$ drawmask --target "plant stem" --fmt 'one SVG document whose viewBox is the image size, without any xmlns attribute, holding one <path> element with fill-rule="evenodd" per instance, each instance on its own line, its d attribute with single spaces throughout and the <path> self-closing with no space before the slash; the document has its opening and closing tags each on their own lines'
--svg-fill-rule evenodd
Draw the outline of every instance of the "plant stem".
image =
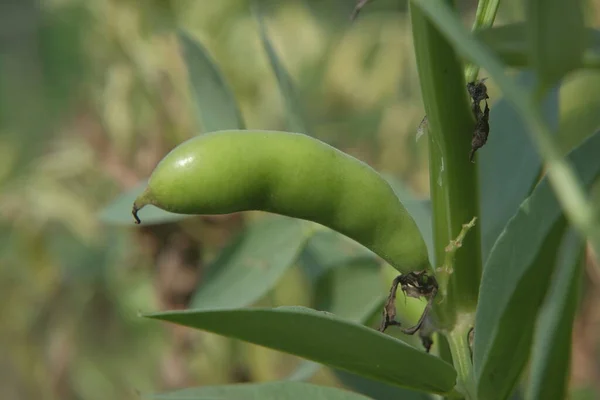
<svg viewBox="0 0 600 400">
<path fill-rule="evenodd" d="M 456 238 L 457 239 L 451 240 L 445 250 L 445 255 L 443 265 L 437 268 L 437 279 L 444 297 L 446 296 L 445 290 L 447 289 L 447 283 L 448 277 L 452 275 L 454 268 L 454 262 L 457 251 L 461 248 L 465 237 L 469 230 L 474 227 L 477 218 L 475 217 L 467 224 L 463 224 L 462 230 Z"/>
<path fill-rule="evenodd" d="M 457 370 L 458 376 L 457 389 L 464 395 L 466 399 L 470 399 L 474 400 L 477 398 L 473 379 L 472 370 L 471 352 L 469 342 L 469 333 L 474 321 L 474 314 L 464 314 L 458 317 L 458 322 L 453 330 L 446 335 L 452 355 L 454 366 Z"/>
<path fill-rule="evenodd" d="M 493 25 L 497 12 L 499 4 L 499 0 L 479 0 L 474 23 L 472 27 L 472 31 L 484 28 L 489 28 Z M 466 80 L 468 82 L 472 82 L 476 80 L 481 66 L 472 63 L 467 66 L 465 74 Z"/>
<path fill-rule="evenodd" d="M 470 109 L 462 62 L 449 44 L 420 9 L 411 5 L 410 10 L 416 56 L 423 98 L 428 122 L 430 185 L 433 214 L 434 240 L 436 260 L 441 263 L 446 257 L 445 247 L 462 231 L 463 225 L 479 215 L 477 167 L 469 161 L 472 134 L 474 127 L 474 117 Z M 446 297 L 436 304 L 434 310 L 441 329 L 452 330 L 457 312 L 461 310 L 471 312 L 476 307 L 481 271 L 480 229 L 478 223 L 466 238 L 461 249 L 456 255 L 453 271 L 448 280 Z"/>
<path fill-rule="evenodd" d="M 526 92 L 512 79 L 507 76 L 504 70 L 504 66 L 491 51 L 465 29 L 444 0 L 411 0 L 411 9 L 417 9 L 427 15 L 433 24 L 443 32 L 444 37 L 448 38 L 462 54 L 485 69 L 500 88 L 505 96 L 520 114 L 527 125 L 532 139 L 544 160 L 549 180 L 560 203 L 570 223 L 584 236 L 590 239 L 596 254 L 600 254 L 600 225 L 596 211 L 588 199 L 585 192 L 570 163 L 565 159 L 541 114 L 540 104 L 531 94 Z"/>
</svg>

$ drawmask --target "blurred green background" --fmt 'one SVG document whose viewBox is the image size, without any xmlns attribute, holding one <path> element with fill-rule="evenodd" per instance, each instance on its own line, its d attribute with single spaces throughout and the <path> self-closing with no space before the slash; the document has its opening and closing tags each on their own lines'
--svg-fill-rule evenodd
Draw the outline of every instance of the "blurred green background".
<svg viewBox="0 0 600 400">
<path fill-rule="evenodd" d="M 248 0 L 43 0 L 7 0 L 0 7 L 0 399 L 131 399 L 145 393 L 187 386 L 281 379 L 292 373 L 299 360 L 263 348 L 138 318 L 138 312 L 185 307 L 204 277 L 205 267 L 246 223 L 246 215 L 191 219 L 178 223 L 136 228 L 106 226 L 97 218 L 102 209 L 118 195 L 147 177 L 157 162 L 172 147 L 201 130 L 188 86 L 187 73 L 173 29 L 182 27 L 207 48 L 236 95 L 248 128 L 286 129 L 285 104 L 261 42 Z M 269 38 L 295 84 L 307 126 L 315 136 L 400 179 L 419 196 L 428 196 L 427 140 L 414 140 L 423 113 L 405 1 L 376 0 L 351 25 L 348 20 L 354 0 L 262 1 Z M 590 273 L 575 331 L 572 388 L 592 394 L 599 384 L 600 278 Z M 600 89 L 600 75 L 581 71 L 563 85 L 560 101 L 562 142 L 567 150 L 579 140 L 568 126 L 591 116 L 570 112 Z M 309 305 L 311 284 L 300 267 L 294 266 L 259 303 L 265 305 Z M 502 1 L 498 22 L 522 19 L 521 1 Z M 587 19 L 596 27 L 600 21 L 600 1 L 589 1 Z M 477 1 L 459 1 L 459 8 L 470 25 Z M 338 377 L 323 369 L 312 380 L 337 386 Z M 492 101 L 501 96 L 489 82 Z"/>
</svg>

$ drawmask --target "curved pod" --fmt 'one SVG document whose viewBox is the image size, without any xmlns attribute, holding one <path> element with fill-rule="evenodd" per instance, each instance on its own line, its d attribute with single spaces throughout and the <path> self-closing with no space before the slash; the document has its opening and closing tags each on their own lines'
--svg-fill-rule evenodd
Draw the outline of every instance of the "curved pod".
<svg viewBox="0 0 600 400">
<path fill-rule="evenodd" d="M 430 268 L 426 246 L 416 225 L 387 182 L 370 166 L 323 142 L 303 134 L 269 131 L 229 130 L 199 135 L 177 146 L 160 162 L 151 175 L 147 189 L 135 200 L 133 214 L 139 224 L 137 212 L 146 205 L 150 204 L 172 213 L 212 215 L 254 210 L 264 211 L 315 222 L 337 231 L 360 243 L 381 257 L 402 273 Z"/>
</svg>

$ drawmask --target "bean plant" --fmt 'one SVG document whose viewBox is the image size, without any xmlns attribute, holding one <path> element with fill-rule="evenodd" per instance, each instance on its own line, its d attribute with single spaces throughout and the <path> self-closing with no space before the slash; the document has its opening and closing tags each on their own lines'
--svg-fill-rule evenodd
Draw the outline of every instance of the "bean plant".
<svg viewBox="0 0 600 400">
<path fill-rule="evenodd" d="M 430 199 L 418 199 L 399 181 L 312 137 L 290 78 L 269 41 L 258 3 L 254 10 L 264 46 L 287 107 L 289 132 L 247 130 L 229 86 L 201 43 L 188 32 L 176 33 L 190 77 L 191 88 L 206 132 L 178 146 L 158 164 L 150 179 L 115 201 L 106 215 L 121 213 L 118 223 L 133 216 L 141 225 L 178 221 L 194 215 L 260 211 L 237 240 L 217 257 L 212 267 L 215 272 L 199 289 L 189 310 L 148 313 L 142 317 L 191 327 L 288 353 L 305 359 L 287 379 L 275 382 L 193 388 L 150 396 L 159 399 L 423 399 L 436 397 L 493 400 L 514 397 L 533 399 L 565 399 L 567 394 L 572 329 L 587 245 L 600 255 L 600 222 L 587 192 L 600 174 L 600 134 L 584 131 L 585 140 L 564 156 L 556 142 L 558 89 L 565 77 L 579 70 L 600 67 L 598 32 L 585 26 L 582 0 L 525 0 L 526 20 L 494 27 L 499 0 L 480 0 L 472 29 L 465 28 L 453 0 L 410 0 L 409 9 L 422 97 L 426 115 L 420 127 L 428 142 Z M 312 307 L 293 306 L 266 308 L 252 306 L 282 275 L 286 268 L 298 262 L 306 267 L 315 282 L 327 276 L 329 280 Z M 321 368 L 329 368 L 348 389 L 305 383 Z M 394 266 L 385 273 L 390 292 L 380 291 L 381 266 Z M 360 0 L 350 19 L 360 19 L 370 3 Z M 485 86 L 492 82 L 502 91 L 501 99 L 491 99 Z M 404 305 L 406 297 L 418 298 L 416 314 Z"/>
</svg>

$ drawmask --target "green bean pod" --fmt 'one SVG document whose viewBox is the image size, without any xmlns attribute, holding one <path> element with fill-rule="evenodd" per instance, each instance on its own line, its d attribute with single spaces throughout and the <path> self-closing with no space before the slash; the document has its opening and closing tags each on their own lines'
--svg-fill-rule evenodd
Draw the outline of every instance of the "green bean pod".
<svg viewBox="0 0 600 400">
<path fill-rule="evenodd" d="M 418 228 L 387 182 L 371 167 L 355 158 L 323 142 L 303 134 L 271 131 L 228 130 L 199 135 L 179 145 L 161 160 L 151 175 L 147 188 L 134 202 L 133 215 L 138 223 L 137 211 L 149 204 L 172 213 L 202 215 L 213 215 L 255 210 L 268 212 L 315 222 L 332 229 L 362 244 L 402 273 L 430 268 L 426 246 Z"/>
</svg>

